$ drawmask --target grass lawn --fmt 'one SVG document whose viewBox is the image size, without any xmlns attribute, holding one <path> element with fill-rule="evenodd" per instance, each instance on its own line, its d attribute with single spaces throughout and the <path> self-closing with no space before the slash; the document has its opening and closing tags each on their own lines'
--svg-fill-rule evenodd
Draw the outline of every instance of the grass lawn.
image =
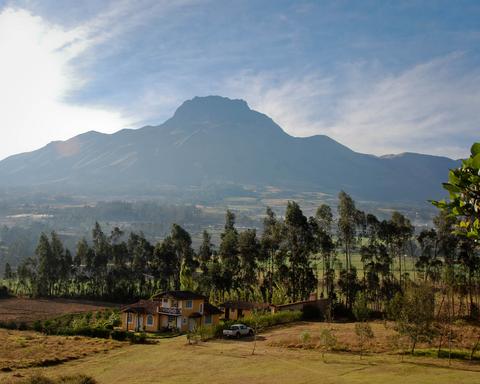
<svg viewBox="0 0 480 384">
<path fill-rule="evenodd" d="M 292 335 L 298 333 L 306 324 L 296 326 L 275 330 L 260 336 L 257 343 L 255 355 L 252 355 L 253 340 L 218 340 L 196 345 L 188 345 L 185 336 L 160 340 L 157 344 L 143 345 L 127 345 L 123 348 L 69 362 L 53 367 L 20 370 L 10 373 L 0 374 L 0 382 L 15 382 L 21 379 L 18 375 L 26 377 L 34 373 L 40 373 L 53 377 L 80 373 L 92 376 L 101 384 L 106 384 L 122 382 L 133 383 L 255 383 L 366 383 L 373 384 L 418 383 L 447 384 L 480 383 L 480 364 L 453 360 L 450 366 L 446 359 L 437 359 L 426 357 L 412 357 L 384 354 L 374 354 L 361 357 L 357 354 L 343 353 L 328 353 L 324 359 L 319 351 L 275 346 L 271 343 L 286 332 Z"/>
</svg>

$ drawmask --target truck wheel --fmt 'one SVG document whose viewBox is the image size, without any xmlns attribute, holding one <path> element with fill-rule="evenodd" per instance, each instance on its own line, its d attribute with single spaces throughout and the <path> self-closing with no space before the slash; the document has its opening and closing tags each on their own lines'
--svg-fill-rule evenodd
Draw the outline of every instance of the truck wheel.
<svg viewBox="0 0 480 384">
<path fill-rule="evenodd" d="M 240 339 L 241 335 L 240 332 L 237 332 L 236 334 L 236 338 L 239 339 Z"/>
<path fill-rule="evenodd" d="M 254 333 L 253 330 L 249 330 L 249 336 L 253 336 Z"/>
</svg>

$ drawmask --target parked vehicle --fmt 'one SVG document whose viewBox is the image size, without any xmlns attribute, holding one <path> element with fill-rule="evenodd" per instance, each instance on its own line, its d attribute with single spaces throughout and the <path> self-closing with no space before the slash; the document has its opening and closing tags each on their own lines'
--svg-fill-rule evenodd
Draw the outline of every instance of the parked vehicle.
<svg viewBox="0 0 480 384">
<path fill-rule="evenodd" d="M 253 336 L 254 332 L 253 329 L 243 324 L 234 324 L 228 329 L 223 330 L 223 335 L 226 337 L 231 337 L 240 338 L 243 336 Z"/>
</svg>

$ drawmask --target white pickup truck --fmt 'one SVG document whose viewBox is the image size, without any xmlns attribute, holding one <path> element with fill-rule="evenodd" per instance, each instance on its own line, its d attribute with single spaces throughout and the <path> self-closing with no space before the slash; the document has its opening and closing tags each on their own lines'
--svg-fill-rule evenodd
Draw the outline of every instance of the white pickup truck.
<svg viewBox="0 0 480 384">
<path fill-rule="evenodd" d="M 254 332 L 253 329 L 243 324 L 234 324 L 228 329 L 223 330 L 223 335 L 226 337 L 234 337 L 239 338 L 243 336 L 253 336 Z"/>
</svg>

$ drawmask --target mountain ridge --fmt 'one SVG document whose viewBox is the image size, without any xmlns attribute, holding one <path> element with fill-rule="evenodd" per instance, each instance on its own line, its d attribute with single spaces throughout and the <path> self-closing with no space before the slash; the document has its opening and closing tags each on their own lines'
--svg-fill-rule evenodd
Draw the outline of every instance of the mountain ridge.
<svg viewBox="0 0 480 384">
<path fill-rule="evenodd" d="M 265 114 L 252 110 L 244 100 L 234 100 L 219 96 L 205 96 L 185 101 L 170 118 L 160 125 L 151 125 L 136 129 L 123 129 L 111 134 L 89 131 L 64 141 L 54 141 L 35 151 L 14 155 L 0 161 L 0 177 L 4 187 L 47 187 L 51 189 L 70 188 L 80 191 L 135 191 L 140 194 L 144 188 L 154 189 L 167 185 L 183 188 L 189 186 L 204 186 L 212 183 L 270 185 L 297 190 L 315 190 L 333 194 L 343 189 L 357 197 L 367 199 L 418 201 L 438 197 L 441 192 L 441 183 L 456 162 L 445 157 L 411 153 L 381 156 L 358 153 L 325 135 L 302 137 L 291 136 Z"/>
</svg>

